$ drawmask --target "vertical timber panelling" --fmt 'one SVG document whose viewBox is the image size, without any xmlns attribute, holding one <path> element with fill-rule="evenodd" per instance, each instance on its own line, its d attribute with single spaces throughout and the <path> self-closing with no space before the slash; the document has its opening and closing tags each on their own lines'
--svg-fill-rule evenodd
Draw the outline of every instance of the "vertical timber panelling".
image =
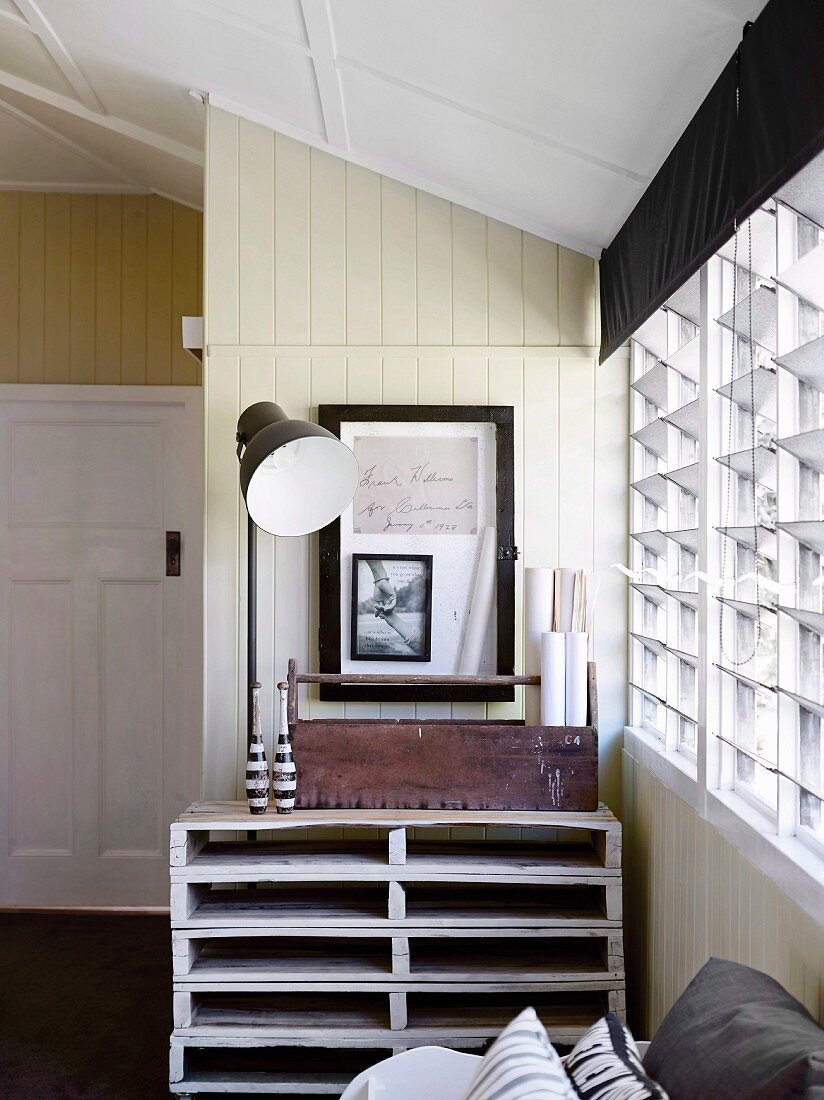
<svg viewBox="0 0 824 1100">
<path fill-rule="evenodd" d="M 180 317 L 201 314 L 201 251 L 202 217 L 198 212 L 158 196 L 3 192 L 0 196 L 0 383 L 199 384 L 198 363 L 182 348 Z"/>
<path fill-rule="evenodd" d="M 623 752 L 627 904 L 625 908 L 631 1024 L 638 1037 L 650 1038 L 671 1006 L 700 967 L 713 955 L 730 958 L 768 973 L 798 998 L 815 1018 L 824 1023 L 824 925 L 805 912 L 706 821 L 629 753 Z"/>
<path fill-rule="evenodd" d="M 626 540 L 625 436 L 628 359 L 621 355 L 596 371 L 595 262 L 555 245 L 216 110 L 208 110 L 205 260 L 207 366 L 205 370 L 207 454 L 207 583 L 205 796 L 230 798 L 241 792 L 244 641 L 245 512 L 240 508 L 233 440 L 238 409 L 269 393 L 293 415 L 313 416 L 321 403 L 506 404 L 515 407 L 517 540 L 522 553 L 517 575 L 517 661 L 522 651 L 522 565 L 570 564 L 607 569 Z M 274 687 L 291 655 L 314 667 L 317 659 L 317 539 L 277 541 L 260 536 L 259 668 Z M 622 586 L 605 583 L 598 613 L 606 628 L 598 651 L 602 684 L 601 735 L 608 771 L 619 766 L 614 753 L 624 722 L 624 698 L 614 685 L 625 678 L 625 598 Z M 383 705 L 383 715 L 484 716 L 483 704 Z M 313 691 L 304 705 L 311 714 L 372 717 L 382 708 L 364 703 L 321 704 Z M 520 700 L 488 709 L 501 716 L 521 715 Z M 605 787 L 614 799 L 618 781 L 609 776 Z"/>
</svg>

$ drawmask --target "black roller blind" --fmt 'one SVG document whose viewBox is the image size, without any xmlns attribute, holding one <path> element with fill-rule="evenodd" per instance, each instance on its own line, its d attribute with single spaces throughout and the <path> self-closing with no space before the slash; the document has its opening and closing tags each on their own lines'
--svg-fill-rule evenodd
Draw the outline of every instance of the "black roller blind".
<svg viewBox="0 0 824 1100">
<path fill-rule="evenodd" d="M 603 253 L 600 262 L 601 362 L 611 354 L 703 264 L 732 236 L 736 217 L 741 222 L 824 147 L 824 0 L 770 0 L 745 37 L 631 214 Z"/>
</svg>

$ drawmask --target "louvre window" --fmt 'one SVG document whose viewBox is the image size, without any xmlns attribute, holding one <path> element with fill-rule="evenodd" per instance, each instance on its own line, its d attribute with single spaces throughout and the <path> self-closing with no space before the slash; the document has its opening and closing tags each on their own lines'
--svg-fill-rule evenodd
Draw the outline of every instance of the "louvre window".
<svg viewBox="0 0 824 1100">
<path fill-rule="evenodd" d="M 632 344 L 630 573 L 631 597 L 631 722 L 656 737 L 664 750 L 681 753 L 688 764 L 702 759 L 708 788 L 734 791 L 759 812 L 766 828 L 780 835 L 797 835 L 816 848 L 824 843 L 824 762 L 822 754 L 824 643 L 824 204 L 824 156 L 756 211 L 731 240 L 635 334 Z"/>
</svg>

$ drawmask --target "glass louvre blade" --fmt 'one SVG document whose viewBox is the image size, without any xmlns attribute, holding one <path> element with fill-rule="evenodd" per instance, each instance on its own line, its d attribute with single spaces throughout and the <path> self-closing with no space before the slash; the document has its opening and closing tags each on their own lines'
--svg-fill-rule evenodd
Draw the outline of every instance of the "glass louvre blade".
<svg viewBox="0 0 824 1100">
<path fill-rule="evenodd" d="M 777 283 L 811 304 L 818 310 L 824 310 L 824 244 L 820 244 L 804 255 L 775 279 Z"/>
<path fill-rule="evenodd" d="M 631 587 L 642 595 L 646 599 L 660 607 L 666 607 L 666 592 L 661 586 L 657 585 L 644 584 L 639 582 L 631 582 Z"/>
<path fill-rule="evenodd" d="M 801 625 L 824 637 L 824 614 L 816 612 L 779 605 L 777 610 L 793 619 Z"/>
<path fill-rule="evenodd" d="M 666 707 L 666 703 L 662 698 L 637 684 L 633 682 L 630 682 L 630 687 L 638 692 L 642 695 L 659 705 Z"/>
<path fill-rule="evenodd" d="M 694 724 L 697 722 L 697 715 L 688 712 L 672 704 L 664 702 L 664 705 L 667 710 L 677 715 L 687 721 Z"/>
<path fill-rule="evenodd" d="M 766 286 L 759 286 L 748 296 L 740 300 L 734 310 L 732 308 L 717 318 L 717 323 L 733 332 L 733 314 L 735 314 L 735 332 L 743 338 L 758 344 L 773 355 L 776 355 L 776 297 L 774 288 Z M 752 310 L 752 337 L 749 332 L 750 316 L 750 306 Z"/>
<path fill-rule="evenodd" d="M 820 718 L 824 718 L 824 704 L 815 701 L 790 691 L 787 689 L 779 686 L 776 690 L 780 694 L 789 698 L 800 707 L 814 714 Z"/>
<path fill-rule="evenodd" d="M 757 530 L 758 551 L 770 560 L 775 560 L 777 555 L 777 541 L 775 531 L 760 525 L 757 528 L 753 526 L 741 526 L 719 527 L 715 529 L 737 543 L 751 549 L 755 549 Z"/>
<path fill-rule="evenodd" d="M 763 694 L 774 695 L 776 691 L 775 687 L 753 679 L 749 677 L 737 670 L 729 668 L 721 664 L 716 662 L 714 667 L 723 673 L 733 678 L 742 684 L 754 690 Z"/>
<path fill-rule="evenodd" d="M 756 368 L 753 372 L 748 371 L 738 376 L 731 382 L 721 386 L 715 392 L 733 402 L 743 409 L 752 412 L 754 403 L 756 413 L 759 413 L 771 420 L 775 420 L 776 412 L 775 398 L 776 394 L 776 375 L 773 369 L 761 366 Z M 752 373 L 752 385 L 750 381 Z"/>
<path fill-rule="evenodd" d="M 765 445 L 758 445 L 755 449 L 755 474 L 756 482 L 774 491 L 776 487 L 776 458 L 775 451 Z M 716 457 L 716 461 L 722 465 L 730 468 L 738 475 L 752 482 L 753 453 L 751 448 Z"/>
<path fill-rule="evenodd" d="M 820 473 L 824 472 L 824 429 L 817 429 L 776 440 L 776 446 L 788 452 L 806 466 Z"/>
<path fill-rule="evenodd" d="M 763 768 L 775 775 L 780 774 L 775 762 L 766 757 L 762 756 L 746 746 L 716 732 L 714 736 L 737 751 L 743 754 Z"/>
<path fill-rule="evenodd" d="M 656 418 L 644 427 L 633 433 L 631 438 L 661 459 L 665 459 L 667 454 L 668 433 L 667 422 L 662 418 Z"/>
<path fill-rule="evenodd" d="M 699 464 L 696 462 L 672 471 L 662 476 L 680 487 L 694 497 L 698 496 L 700 480 L 699 468 Z"/>
<path fill-rule="evenodd" d="M 675 312 L 698 326 L 700 320 L 700 273 L 696 272 L 676 291 L 670 297 L 666 303 L 666 308 Z"/>
<path fill-rule="evenodd" d="M 686 663 L 693 667 L 697 667 L 698 661 L 697 655 L 676 648 L 672 646 L 666 646 L 667 651 Z"/>
<path fill-rule="evenodd" d="M 697 554 L 699 545 L 699 528 L 688 528 L 676 530 L 666 532 L 666 537 L 691 552 Z"/>
<path fill-rule="evenodd" d="M 775 199 L 784 204 L 819 226 L 824 228 L 824 190 L 821 186 L 821 180 L 824 176 L 824 154 L 819 154 L 807 167 L 792 178 L 776 193 Z"/>
<path fill-rule="evenodd" d="M 776 245 L 776 218 L 772 212 L 759 207 L 749 218 L 750 228 L 745 224 L 738 229 L 738 265 L 745 267 L 749 266 L 749 249 L 750 229 L 752 235 L 752 270 L 758 275 L 765 278 L 772 278 L 775 273 Z M 735 257 L 735 241 L 733 236 L 717 253 L 732 263 Z"/>
<path fill-rule="evenodd" d="M 666 535 L 660 530 L 632 533 L 630 537 L 659 557 L 665 556 L 666 550 Z"/>
<path fill-rule="evenodd" d="M 786 533 L 805 546 L 817 553 L 824 553 L 824 521 L 780 521 L 776 523 L 776 528 Z"/>
<path fill-rule="evenodd" d="M 824 392 L 824 335 L 801 345 L 792 351 L 774 359 L 775 363 L 792 374 L 800 380 L 820 392 Z"/>
<path fill-rule="evenodd" d="M 640 643 L 646 649 L 654 653 L 658 656 L 663 658 L 666 656 L 667 648 L 662 642 L 651 637 L 634 632 L 631 632 L 631 637 Z"/>
<path fill-rule="evenodd" d="M 633 483 L 631 487 L 641 494 L 645 499 L 649 500 L 658 507 L 664 509 L 666 508 L 667 493 L 666 482 L 663 475 L 659 474 L 654 474 Z"/>
<path fill-rule="evenodd" d="M 643 396 L 659 409 L 665 409 L 667 405 L 667 392 L 668 388 L 667 369 L 665 363 L 659 362 L 633 383 L 631 388 Z"/>
<path fill-rule="evenodd" d="M 700 336 L 696 336 L 677 351 L 668 356 L 665 361 L 670 368 L 697 384 L 700 378 Z"/>
<path fill-rule="evenodd" d="M 680 603 L 685 605 L 697 611 L 698 601 L 698 593 L 676 589 L 670 589 L 668 588 L 664 590 L 668 596 L 672 597 Z"/>
<path fill-rule="evenodd" d="M 658 308 L 633 334 L 633 339 L 640 344 L 659 359 L 665 359 L 668 349 L 668 319 L 665 311 Z"/>
<path fill-rule="evenodd" d="M 677 428 L 692 439 L 698 440 L 700 432 L 699 400 L 695 399 L 673 412 L 662 418 L 664 422 Z"/>
<path fill-rule="evenodd" d="M 741 614 L 753 619 L 757 618 L 760 612 L 762 620 L 765 614 L 775 615 L 775 608 L 767 605 L 733 599 L 716 595 L 715 598 L 718 602 Z"/>
</svg>

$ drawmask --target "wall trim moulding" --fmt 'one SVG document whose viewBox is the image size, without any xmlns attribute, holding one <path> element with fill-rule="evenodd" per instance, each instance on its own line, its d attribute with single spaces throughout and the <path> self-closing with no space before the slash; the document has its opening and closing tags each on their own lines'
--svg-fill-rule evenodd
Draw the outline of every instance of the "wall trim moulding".
<svg viewBox="0 0 824 1100">
<path fill-rule="evenodd" d="M 28 181 L 10 181 L 0 180 L 0 191 L 24 191 L 58 193 L 99 194 L 148 194 L 152 193 L 148 188 L 126 182 L 120 183 L 97 183 L 93 182 L 87 183 L 70 182 L 72 183 Z M 175 198 L 174 202 L 181 202 Z"/>
<path fill-rule="evenodd" d="M 595 346 L 480 345 L 433 345 L 427 344 L 387 345 L 307 344 L 303 345 L 225 344 L 209 344 L 205 353 L 212 358 L 262 358 L 285 357 L 316 358 L 365 357 L 388 358 L 455 358 L 459 357 L 478 358 L 545 358 L 586 359 L 597 358 L 599 349 Z M 612 356 L 612 360 L 629 360 L 629 346 L 623 346 Z"/>
</svg>

